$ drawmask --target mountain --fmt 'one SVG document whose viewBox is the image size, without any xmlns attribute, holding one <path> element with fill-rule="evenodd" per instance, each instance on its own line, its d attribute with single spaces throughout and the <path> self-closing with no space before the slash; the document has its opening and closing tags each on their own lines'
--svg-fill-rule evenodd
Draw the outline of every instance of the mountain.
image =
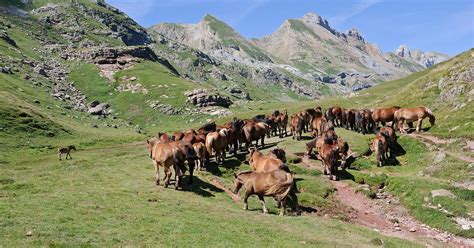
<svg viewBox="0 0 474 248">
<path fill-rule="evenodd" d="M 304 87 L 309 90 L 316 88 L 329 87 L 325 92 L 346 92 L 369 87 L 379 82 L 398 78 L 428 67 L 442 60 L 429 58 L 425 55 L 414 58 L 401 56 L 393 53 L 383 53 L 377 44 L 367 42 L 360 32 L 354 28 L 344 32 L 340 32 L 332 28 L 327 20 L 314 13 L 309 13 L 298 19 L 289 19 L 284 22 L 277 31 L 268 36 L 262 38 L 249 40 L 245 38 L 228 25 L 211 15 L 206 15 L 198 24 L 185 24 L 163 23 L 155 25 L 148 29 L 149 33 L 156 38 L 165 42 L 179 44 L 175 46 L 185 47 L 199 51 L 224 64 L 240 68 L 252 69 L 257 73 L 268 68 L 273 72 L 293 76 L 292 84 L 294 89 Z M 272 84 L 274 79 L 263 76 L 263 83 Z M 232 68 L 222 71 L 216 74 L 234 74 Z M 320 94 L 310 93 L 306 96 L 314 97 Z M 199 77 L 195 79 L 202 80 L 206 77 Z M 280 80 L 278 84 L 285 86 Z M 245 79 L 253 80 L 252 76 Z M 423 60 L 430 61 L 423 64 Z M 173 60 L 168 54 L 168 59 Z M 301 90 L 296 92 L 301 95 Z"/>
<path fill-rule="evenodd" d="M 450 58 L 448 57 L 450 56 L 440 53 L 431 51 L 425 52 L 423 52 L 419 50 L 411 50 L 405 45 L 401 45 L 395 50 L 394 54 L 400 57 L 410 61 L 413 61 L 427 68 L 444 61 Z"/>
<path fill-rule="evenodd" d="M 335 31 L 326 20 L 314 13 L 309 13 L 298 19 L 290 19 L 285 21 L 278 30 L 268 36 L 255 40 L 257 45 L 281 60 L 304 71 L 326 77 L 326 81 L 343 82 L 350 86 L 363 82 L 367 84 L 398 78 L 424 68 L 416 63 L 406 60 L 402 56 L 396 60 L 387 58 L 377 45 L 366 41 L 360 32 L 355 27 L 345 32 Z M 334 77 L 343 72 L 342 77 Z"/>
</svg>

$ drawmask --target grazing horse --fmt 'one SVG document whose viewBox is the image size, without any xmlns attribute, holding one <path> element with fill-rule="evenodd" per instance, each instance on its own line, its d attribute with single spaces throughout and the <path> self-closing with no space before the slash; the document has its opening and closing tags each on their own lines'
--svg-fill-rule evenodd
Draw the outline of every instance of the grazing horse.
<svg viewBox="0 0 474 248">
<path fill-rule="evenodd" d="M 223 128 L 217 132 L 210 132 L 206 137 L 206 143 L 207 157 L 208 163 L 210 158 L 212 154 L 213 149 L 215 151 L 215 155 L 216 163 L 222 162 L 223 163 L 225 159 L 226 155 L 226 153 L 225 149 L 227 145 L 227 136 L 228 132 L 227 129 Z"/>
<path fill-rule="evenodd" d="M 206 158 L 206 147 L 204 143 L 202 142 L 198 142 L 193 144 L 193 147 L 195 151 L 197 158 L 195 161 L 195 168 L 197 171 L 202 170 L 205 158 Z"/>
<path fill-rule="evenodd" d="M 393 128 L 395 123 L 394 118 L 394 113 L 401 107 L 395 106 L 394 107 L 374 109 L 372 112 L 371 117 L 377 127 L 380 122 L 384 127 L 386 122 L 391 122 Z"/>
<path fill-rule="evenodd" d="M 76 150 L 76 149 L 74 145 L 70 145 L 64 148 L 58 148 L 57 151 L 59 158 L 60 162 L 62 160 L 61 157 L 62 154 L 66 154 L 66 160 L 68 159 L 68 155 L 71 160 L 72 158 L 70 154 L 71 150 L 77 151 Z"/>
<path fill-rule="evenodd" d="M 262 154 L 261 152 L 256 149 L 251 149 L 249 155 L 249 163 L 252 169 L 257 172 L 268 172 L 281 169 L 289 172 L 289 170 L 288 166 L 284 164 L 284 162 L 275 156 L 270 153 L 266 155 Z"/>
<path fill-rule="evenodd" d="M 375 137 L 370 145 L 369 149 L 376 154 L 376 155 L 377 166 L 383 166 L 384 162 L 388 156 L 387 157 L 388 148 L 388 144 L 387 140 L 384 135 L 383 135 L 379 132 L 377 132 Z"/>
<path fill-rule="evenodd" d="M 302 133 L 304 129 L 304 121 L 302 117 L 298 114 L 295 114 L 291 116 L 290 131 L 294 139 L 300 140 L 302 136 Z"/>
<path fill-rule="evenodd" d="M 234 174 L 235 179 L 234 182 L 235 189 L 233 191 L 236 195 L 243 185 L 245 188 L 244 205 L 244 209 L 248 211 L 248 198 L 252 195 L 257 195 L 260 201 L 264 214 L 268 213 L 264 200 L 264 196 L 271 196 L 276 199 L 280 208 L 280 216 L 284 216 L 286 205 L 286 199 L 291 192 L 294 184 L 293 175 L 283 170 L 275 170 L 273 171 L 264 173 L 260 173 L 253 171 L 247 171 L 241 172 L 236 175 Z M 296 200 L 296 204 L 298 207 L 297 199 L 292 200 Z"/>
<path fill-rule="evenodd" d="M 431 126 L 435 125 L 435 117 L 430 109 L 429 109 L 425 107 L 417 107 L 415 108 L 401 108 L 394 113 L 394 117 L 397 124 L 400 132 L 405 133 L 407 133 L 404 129 L 403 125 L 406 120 L 407 123 L 411 123 L 417 121 L 418 121 L 418 123 L 416 127 L 416 131 L 419 132 L 421 128 L 423 119 L 428 117 L 430 122 Z"/>
<path fill-rule="evenodd" d="M 258 122 L 250 121 L 245 124 L 243 128 L 244 136 L 246 144 L 246 148 L 248 149 L 253 141 L 256 141 L 256 146 L 258 146 L 258 140 L 261 140 L 261 146 L 264 147 L 264 141 L 266 133 L 270 130 L 270 126 L 267 124 L 263 122 Z"/>
</svg>

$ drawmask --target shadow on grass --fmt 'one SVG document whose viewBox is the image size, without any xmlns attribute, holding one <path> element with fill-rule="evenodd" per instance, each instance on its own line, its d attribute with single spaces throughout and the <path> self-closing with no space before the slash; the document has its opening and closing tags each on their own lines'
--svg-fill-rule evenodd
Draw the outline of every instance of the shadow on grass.
<svg viewBox="0 0 474 248">
<path fill-rule="evenodd" d="M 350 180 L 354 181 L 355 179 L 355 177 L 350 173 L 346 170 L 339 170 L 338 173 L 339 179 L 342 180 Z"/>
<path fill-rule="evenodd" d="M 185 191 L 192 192 L 198 195 L 205 197 L 214 197 L 214 194 L 211 192 L 217 193 L 224 192 L 224 191 L 211 184 L 206 182 L 195 176 L 193 178 L 193 183 L 191 184 L 187 184 L 189 177 L 185 176 L 182 181 L 183 182 L 185 183 L 181 184 L 180 182 L 181 187 L 182 185 L 182 190 Z"/>
</svg>

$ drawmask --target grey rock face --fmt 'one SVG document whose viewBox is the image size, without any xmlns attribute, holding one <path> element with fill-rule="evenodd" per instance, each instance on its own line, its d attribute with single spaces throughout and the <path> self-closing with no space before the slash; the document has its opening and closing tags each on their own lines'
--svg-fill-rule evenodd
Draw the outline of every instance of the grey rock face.
<svg viewBox="0 0 474 248">
<path fill-rule="evenodd" d="M 233 102 L 226 96 L 224 96 L 217 94 L 210 94 L 204 89 L 198 89 L 186 92 L 185 91 L 185 96 L 186 95 L 188 99 L 187 101 L 199 107 L 214 106 L 219 106 L 228 108 Z"/>
</svg>

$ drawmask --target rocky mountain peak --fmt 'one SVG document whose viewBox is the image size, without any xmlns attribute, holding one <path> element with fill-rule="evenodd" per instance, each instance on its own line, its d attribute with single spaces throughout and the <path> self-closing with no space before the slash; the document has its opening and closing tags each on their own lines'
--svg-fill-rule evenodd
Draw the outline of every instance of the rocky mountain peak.
<svg viewBox="0 0 474 248">
<path fill-rule="evenodd" d="M 349 29 L 346 33 L 346 34 L 348 37 L 352 37 L 357 40 L 364 41 L 364 38 L 363 37 L 357 29 L 353 27 L 354 28 Z"/>
<path fill-rule="evenodd" d="M 401 44 L 403 45 L 401 45 L 395 50 L 395 54 L 400 57 L 407 58 L 411 58 L 411 52 L 409 48 L 405 45 Z"/>
<path fill-rule="evenodd" d="M 313 12 L 308 12 L 310 13 L 306 13 L 301 19 L 304 23 L 311 25 L 318 25 L 324 28 L 332 33 L 335 33 L 335 30 L 331 28 L 327 20 L 323 18 L 319 15 Z"/>
</svg>

